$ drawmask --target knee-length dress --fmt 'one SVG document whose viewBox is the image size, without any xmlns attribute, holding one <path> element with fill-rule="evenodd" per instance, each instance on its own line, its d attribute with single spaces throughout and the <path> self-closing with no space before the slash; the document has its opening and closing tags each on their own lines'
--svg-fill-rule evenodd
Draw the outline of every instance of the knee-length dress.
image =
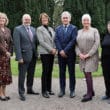
<svg viewBox="0 0 110 110">
<path fill-rule="evenodd" d="M 82 29 L 78 31 L 77 41 L 76 50 L 77 55 L 81 54 L 79 53 L 85 54 L 89 54 L 90 57 L 84 60 L 80 59 L 79 58 L 79 63 L 81 71 L 88 72 L 95 72 L 98 68 L 99 55 L 98 54 L 98 49 L 100 42 L 100 38 L 98 30 L 96 28 L 90 27 L 91 28 L 87 31 L 85 31 Z"/>
<path fill-rule="evenodd" d="M 11 83 L 12 83 L 12 77 L 11 70 L 10 59 L 11 58 L 7 57 L 6 52 L 11 52 L 12 48 L 12 39 L 10 31 L 7 27 L 3 28 L 6 30 L 2 31 L 0 28 L 0 85 L 7 85 Z"/>
</svg>

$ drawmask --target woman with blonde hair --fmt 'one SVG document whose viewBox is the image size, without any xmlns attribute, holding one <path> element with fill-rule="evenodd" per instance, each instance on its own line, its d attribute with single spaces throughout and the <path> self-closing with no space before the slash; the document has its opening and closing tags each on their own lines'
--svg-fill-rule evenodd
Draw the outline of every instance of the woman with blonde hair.
<svg viewBox="0 0 110 110">
<path fill-rule="evenodd" d="M 6 85 L 10 85 L 8 84 L 12 83 L 11 69 L 10 64 L 10 59 L 12 47 L 12 39 L 10 29 L 5 26 L 7 26 L 9 21 L 6 14 L 5 13 L 1 13 L 0 11 L 0 100 L 2 101 L 6 101 L 10 99 L 10 97 L 8 96 L 6 96 Z"/>
</svg>

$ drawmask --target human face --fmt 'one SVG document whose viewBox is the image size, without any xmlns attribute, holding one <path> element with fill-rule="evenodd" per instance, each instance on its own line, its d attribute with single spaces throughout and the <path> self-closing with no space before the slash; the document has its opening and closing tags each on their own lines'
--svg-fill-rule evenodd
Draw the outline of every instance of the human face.
<svg viewBox="0 0 110 110">
<path fill-rule="evenodd" d="M 90 24 L 90 20 L 88 18 L 84 18 L 82 22 L 83 27 L 85 28 L 89 28 L 91 23 Z"/>
<path fill-rule="evenodd" d="M 47 17 L 43 15 L 42 15 L 41 19 L 42 25 L 48 25 L 49 21 L 48 17 Z"/>
<path fill-rule="evenodd" d="M 70 22 L 70 18 L 67 16 L 63 16 L 61 19 L 63 25 L 68 25 Z"/>
<path fill-rule="evenodd" d="M 25 26 L 30 26 L 31 24 L 31 17 L 29 16 L 24 16 L 23 21 L 22 21 Z"/>
<path fill-rule="evenodd" d="M 0 17 L 0 27 L 1 27 L 5 26 L 6 20 L 4 17 Z"/>
<path fill-rule="evenodd" d="M 110 22 L 107 26 L 108 31 L 110 34 Z"/>
</svg>

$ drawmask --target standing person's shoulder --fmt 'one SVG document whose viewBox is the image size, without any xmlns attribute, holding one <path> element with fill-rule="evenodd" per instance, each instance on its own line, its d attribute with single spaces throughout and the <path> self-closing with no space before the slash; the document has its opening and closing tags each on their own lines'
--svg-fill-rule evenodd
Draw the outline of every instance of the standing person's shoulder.
<svg viewBox="0 0 110 110">
<path fill-rule="evenodd" d="M 42 26 L 38 26 L 37 29 L 38 30 L 42 30 Z"/>
<path fill-rule="evenodd" d="M 62 25 L 60 25 L 56 27 L 55 30 L 58 30 L 62 28 Z"/>
<path fill-rule="evenodd" d="M 22 25 L 18 25 L 20 26 L 16 26 L 14 29 L 14 30 L 18 30 L 22 28 L 24 26 Z"/>
<path fill-rule="evenodd" d="M 91 27 L 90 29 L 95 32 L 98 32 L 98 29 L 94 27 Z"/>
<path fill-rule="evenodd" d="M 33 26 L 29 26 L 34 30 L 37 29 Z"/>
<path fill-rule="evenodd" d="M 9 32 L 11 32 L 11 30 L 7 27 L 4 28 Z"/>
<path fill-rule="evenodd" d="M 76 28 L 77 30 L 77 27 L 75 25 L 71 24 L 70 23 L 70 27 L 74 29 Z"/>
</svg>

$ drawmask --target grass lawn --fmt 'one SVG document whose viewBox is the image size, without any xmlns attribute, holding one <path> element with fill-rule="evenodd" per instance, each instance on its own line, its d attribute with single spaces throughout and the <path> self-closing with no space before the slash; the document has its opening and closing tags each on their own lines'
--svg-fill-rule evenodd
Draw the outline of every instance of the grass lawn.
<svg viewBox="0 0 110 110">
<path fill-rule="evenodd" d="M 18 75 L 18 72 L 17 63 L 13 58 L 11 61 L 12 74 L 14 75 Z M 35 77 L 41 77 L 42 69 L 41 63 L 39 61 L 36 65 Z M 53 75 L 54 78 L 58 78 L 59 76 L 59 72 L 58 65 L 56 64 L 54 64 Z M 80 65 L 76 65 L 76 76 L 77 78 L 81 78 L 84 77 L 83 73 L 80 71 L 79 66 Z M 99 68 L 97 72 L 93 73 L 93 76 L 98 77 L 96 76 L 101 76 L 102 74 L 101 66 L 99 63 Z M 68 73 L 67 76 L 68 78 Z"/>
</svg>

